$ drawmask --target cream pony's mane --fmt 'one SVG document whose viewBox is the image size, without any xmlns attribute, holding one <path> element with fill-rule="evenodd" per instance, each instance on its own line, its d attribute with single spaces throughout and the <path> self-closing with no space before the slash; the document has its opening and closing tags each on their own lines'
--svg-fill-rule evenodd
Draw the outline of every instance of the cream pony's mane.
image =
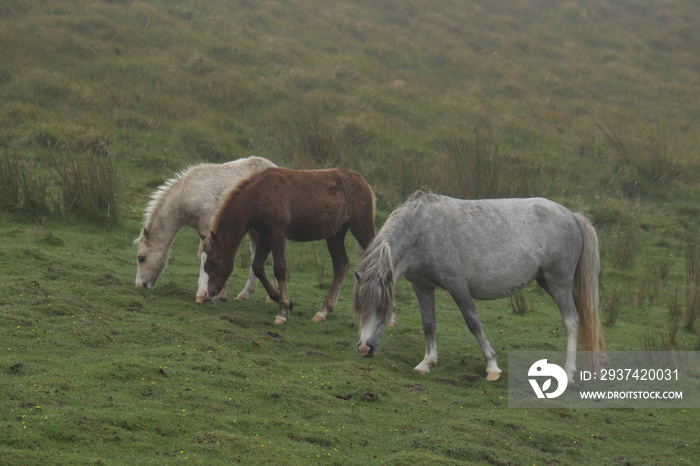
<svg viewBox="0 0 700 466">
<path fill-rule="evenodd" d="M 151 222 L 154 217 L 154 215 L 163 205 L 172 191 L 173 186 L 176 186 L 187 174 L 194 166 L 188 166 L 187 168 L 175 173 L 174 177 L 167 180 L 153 192 L 144 210 L 144 215 L 141 224 L 141 232 L 138 238 L 137 237 L 132 244 L 137 245 L 143 240 L 143 232 L 144 228 L 151 228 Z"/>
<path fill-rule="evenodd" d="M 171 189 L 187 175 L 189 171 L 196 166 L 189 166 L 184 169 L 175 173 L 174 177 L 167 180 L 153 192 L 144 210 L 144 216 L 142 222 L 142 228 L 150 226 L 150 222 L 153 216 L 154 212 L 161 208 L 167 197 L 171 193 Z"/>
</svg>

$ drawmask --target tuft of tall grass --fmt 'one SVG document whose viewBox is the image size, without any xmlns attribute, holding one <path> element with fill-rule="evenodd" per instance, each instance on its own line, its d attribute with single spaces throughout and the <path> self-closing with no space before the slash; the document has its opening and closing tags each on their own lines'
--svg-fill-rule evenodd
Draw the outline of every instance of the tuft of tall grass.
<svg viewBox="0 0 700 466">
<path fill-rule="evenodd" d="M 634 290 L 634 297 L 635 307 L 640 306 L 645 299 L 652 305 L 656 298 L 663 293 L 665 286 L 667 282 L 670 269 L 670 262 L 668 256 L 664 259 L 660 260 L 648 261 L 643 279 L 636 284 Z"/>
<path fill-rule="evenodd" d="M 609 125 L 605 126 L 599 124 L 598 127 L 604 135 L 609 145 L 617 155 L 616 166 L 619 186 L 623 194 L 630 198 L 646 197 L 669 198 L 670 194 L 677 192 L 678 182 L 684 177 L 684 173 L 679 164 L 670 157 L 667 143 L 659 127 L 654 134 L 637 137 L 627 134 Z"/>
<path fill-rule="evenodd" d="M 668 332 L 653 331 L 642 336 L 640 342 L 641 351 L 673 351 L 678 349 L 678 345 L 674 335 Z"/>
<path fill-rule="evenodd" d="M 683 315 L 683 311 L 682 304 L 675 286 L 671 291 L 668 305 L 669 317 L 668 315 L 669 326 L 668 331 L 653 331 L 648 333 L 641 338 L 640 344 L 643 351 L 674 351 L 679 349 L 679 343 L 677 337 Z"/>
<path fill-rule="evenodd" d="M 80 156 L 65 154 L 53 157 L 54 164 L 59 174 L 58 185 L 62 192 L 64 212 L 71 213 L 92 221 L 105 221 L 112 226 L 120 224 L 120 212 L 117 204 L 119 183 L 110 158 L 89 152 Z"/>
<path fill-rule="evenodd" d="M 616 286 L 614 284 L 612 288 L 607 294 L 607 298 L 603 306 L 603 314 L 605 318 L 604 323 L 607 326 L 613 326 L 619 316 L 622 293 L 623 289 Z"/>
<path fill-rule="evenodd" d="M 442 153 L 438 155 L 438 162 L 436 168 L 440 188 L 445 194 L 462 199 L 480 199 L 514 197 L 527 197 L 541 194 L 540 169 L 534 165 L 504 156 L 499 152 L 498 145 L 490 134 L 477 131 L 472 142 L 459 137 L 449 137 L 445 143 Z"/>
<path fill-rule="evenodd" d="M 19 183 L 21 191 L 20 205 L 21 209 L 28 213 L 37 224 L 42 224 L 53 214 L 54 210 L 47 194 L 47 190 L 49 185 L 45 177 L 40 173 L 34 170 L 28 170 L 20 165 L 19 178 Z"/>
<path fill-rule="evenodd" d="M 637 239 L 633 232 L 627 231 L 624 235 L 619 224 L 617 226 L 615 237 L 612 242 L 611 254 L 613 263 L 618 269 L 627 270 L 633 266 L 639 247 Z"/>
<path fill-rule="evenodd" d="M 700 261 L 696 249 L 696 243 L 688 236 L 687 241 L 685 279 L 685 293 L 686 297 L 685 314 L 685 328 L 691 332 L 697 321 L 699 331 L 700 333 Z"/>
<path fill-rule="evenodd" d="M 297 167 L 308 169 L 343 165 L 343 149 L 338 141 L 338 128 L 330 122 L 328 118 L 323 116 L 320 110 L 316 108 L 306 108 L 298 107 L 293 113 L 292 131 L 287 142 L 287 150 L 293 157 Z"/>
<path fill-rule="evenodd" d="M 524 291 L 521 291 L 514 295 L 509 298 L 509 307 L 515 315 L 525 315 L 533 308 L 530 302 L 527 298 Z"/>
<path fill-rule="evenodd" d="M 10 155 L 3 151 L 0 158 L 0 211 L 8 211 L 19 207 L 21 191 L 20 176 L 21 169 L 19 159 L 16 155 Z"/>
</svg>

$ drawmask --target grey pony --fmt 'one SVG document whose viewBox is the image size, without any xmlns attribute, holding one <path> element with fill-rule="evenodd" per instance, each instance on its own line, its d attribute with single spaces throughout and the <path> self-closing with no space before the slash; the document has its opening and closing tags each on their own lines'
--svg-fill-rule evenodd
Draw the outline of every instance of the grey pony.
<svg viewBox="0 0 700 466">
<path fill-rule="evenodd" d="M 496 354 L 486 337 L 473 300 L 501 299 L 519 292 L 534 280 L 553 297 L 561 313 L 567 338 L 566 374 L 571 383 L 576 371 L 576 353 L 579 330 L 587 365 L 595 369 L 606 362 L 605 343 L 598 314 L 598 278 L 600 267 L 598 240 L 592 224 L 584 215 L 572 212 L 559 204 L 543 198 L 475 200 L 461 200 L 419 190 L 393 212 L 363 255 L 355 273 L 353 309 L 360 322 L 360 338 L 358 349 L 363 356 L 371 356 L 384 329 L 393 314 L 395 283 L 403 275 L 411 284 L 419 302 L 426 342 L 425 358 L 414 370 L 427 374 L 437 362 L 436 329 L 434 292 L 437 286 L 447 290 L 458 306 L 470 330 L 480 344 L 486 360 L 487 380 L 497 380 L 500 376 Z"/>
</svg>

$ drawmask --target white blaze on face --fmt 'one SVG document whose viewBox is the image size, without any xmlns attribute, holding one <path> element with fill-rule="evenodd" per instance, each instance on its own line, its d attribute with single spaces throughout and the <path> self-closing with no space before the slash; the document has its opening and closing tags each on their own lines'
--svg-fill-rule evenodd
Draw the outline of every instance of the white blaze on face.
<svg viewBox="0 0 700 466">
<path fill-rule="evenodd" d="M 382 324 L 381 320 L 374 313 L 367 321 L 361 330 L 360 334 L 360 338 L 361 342 L 366 342 L 373 337 L 377 337 L 381 330 Z"/>
<path fill-rule="evenodd" d="M 150 247 L 142 242 L 139 247 L 137 254 L 137 273 L 135 283 L 137 287 L 145 287 L 148 289 L 153 289 L 157 281 L 165 268 L 167 261 L 167 251 Z M 143 262 L 138 258 L 146 258 Z"/>
<path fill-rule="evenodd" d="M 144 285 L 144 274 L 146 265 L 142 263 L 138 262 L 138 259 L 137 261 L 137 272 L 135 282 L 135 286 L 138 287 L 143 287 Z M 151 288 L 153 287 L 153 283 L 147 283 L 147 287 Z"/>
<path fill-rule="evenodd" d="M 208 275 L 205 271 L 204 268 L 207 258 L 207 254 L 202 251 L 200 261 L 200 270 L 198 286 L 197 297 L 203 298 L 207 298 L 208 288 Z"/>
</svg>

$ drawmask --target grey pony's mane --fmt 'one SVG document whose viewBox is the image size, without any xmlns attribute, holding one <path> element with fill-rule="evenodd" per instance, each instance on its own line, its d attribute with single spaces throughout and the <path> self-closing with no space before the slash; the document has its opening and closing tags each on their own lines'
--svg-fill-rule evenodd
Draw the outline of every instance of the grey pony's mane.
<svg viewBox="0 0 700 466">
<path fill-rule="evenodd" d="M 170 193 L 172 188 L 186 176 L 193 166 L 188 166 L 188 167 L 178 172 L 171 178 L 167 180 L 153 192 L 144 210 L 144 215 L 141 224 L 141 234 L 133 241 L 134 245 L 138 245 L 143 239 L 143 229 L 151 227 L 151 221 L 156 211 L 162 208 Z"/>
<path fill-rule="evenodd" d="M 361 327 L 373 315 L 382 320 L 389 319 L 394 309 L 394 282 L 399 277 L 394 277 L 394 269 L 392 260 L 391 243 L 400 236 L 405 226 L 413 220 L 415 214 L 422 204 L 435 202 L 440 198 L 428 190 L 420 189 L 412 194 L 408 199 L 394 210 L 376 236 L 364 252 L 355 273 L 360 279 L 356 281 L 353 293 L 353 312 L 360 321 Z"/>
</svg>

